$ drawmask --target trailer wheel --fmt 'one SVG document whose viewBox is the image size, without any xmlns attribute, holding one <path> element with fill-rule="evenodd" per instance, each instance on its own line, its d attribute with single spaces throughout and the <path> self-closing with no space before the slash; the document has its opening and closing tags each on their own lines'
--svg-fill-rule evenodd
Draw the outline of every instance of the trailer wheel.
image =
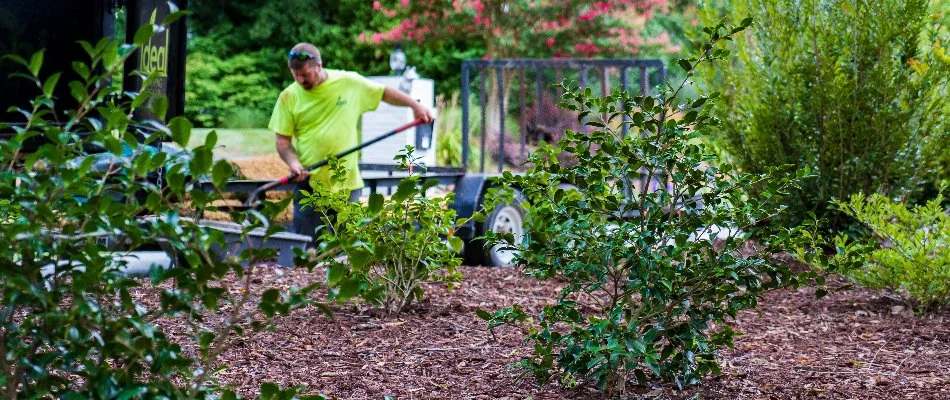
<svg viewBox="0 0 950 400">
<path fill-rule="evenodd" d="M 511 233 L 514 237 L 516 243 L 520 243 L 524 236 L 525 230 L 525 212 L 521 204 L 525 201 L 520 192 L 516 192 L 513 202 L 497 206 L 484 222 L 476 222 L 476 236 L 481 236 L 488 232 L 503 233 Z M 480 265 L 502 267 L 514 266 L 514 259 L 517 254 L 515 250 L 505 250 L 499 245 L 488 247 L 484 241 L 476 239 L 468 243 L 465 248 L 465 260 L 467 265 Z"/>
</svg>

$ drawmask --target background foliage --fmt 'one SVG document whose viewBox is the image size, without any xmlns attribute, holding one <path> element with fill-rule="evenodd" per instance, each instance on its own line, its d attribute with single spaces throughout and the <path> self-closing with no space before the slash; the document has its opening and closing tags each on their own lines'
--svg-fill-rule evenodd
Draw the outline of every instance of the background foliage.
<svg viewBox="0 0 950 400">
<path fill-rule="evenodd" d="M 238 3 L 221 0 L 192 1 L 189 21 L 187 115 L 202 126 L 228 125 L 231 121 L 242 120 L 257 127 L 264 127 L 280 89 L 293 82 L 285 66 L 284 53 L 297 42 L 308 41 L 319 46 L 327 68 L 354 70 L 365 75 L 389 75 L 388 57 L 395 44 L 401 42 L 410 64 L 416 67 L 421 76 L 436 80 L 439 95 L 449 96 L 459 91 L 461 60 L 484 57 L 552 57 L 613 56 L 666 57 L 677 52 L 682 35 L 665 33 L 668 29 L 693 20 L 696 8 L 688 2 L 642 1 L 602 2 L 609 7 L 610 14 L 600 12 L 601 3 L 572 2 L 569 8 L 560 7 L 557 2 L 536 2 L 545 10 L 544 19 L 539 19 L 527 1 L 509 2 L 509 13 L 516 13 L 520 19 L 503 18 L 505 36 L 498 37 L 498 47 L 485 39 L 496 37 L 493 28 L 484 22 L 473 24 L 475 3 L 465 3 L 462 12 L 456 12 L 452 2 L 400 1 L 255 0 Z M 472 30 L 449 35 L 451 26 L 471 26 Z M 588 34 L 614 27 L 624 32 Z M 485 2 L 499 13 L 500 2 Z M 451 15 L 451 20 L 433 18 L 440 13 Z M 575 25 L 586 27 L 582 30 L 567 29 Z M 554 39 L 556 45 L 547 46 L 547 39 Z M 530 29 L 520 23 L 531 20 Z M 413 31 L 400 27 L 413 24 Z M 501 53 L 488 47 L 506 49 Z M 591 18 L 583 16 L 593 11 Z"/>
<path fill-rule="evenodd" d="M 845 199 L 856 193 L 878 193 L 912 200 L 934 196 L 937 182 L 946 177 L 948 122 L 950 115 L 950 61 L 943 46 L 947 43 L 946 15 L 933 14 L 926 0 L 869 2 L 809 0 L 751 1 L 730 2 L 727 8 L 716 8 L 724 3 L 710 2 L 706 9 L 706 19 L 713 20 L 722 15 L 753 15 L 758 23 L 732 46 L 737 56 L 731 65 L 704 69 L 710 89 L 723 92 L 723 98 L 714 111 L 724 124 L 718 141 L 742 170 L 758 173 L 771 166 L 789 164 L 814 171 L 818 176 L 781 201 L 792 208 L 792 223 L 800 222 L 810 210 L 839 228 L 846 222 L 831 207 L 831 199 Z"/>
</svg>

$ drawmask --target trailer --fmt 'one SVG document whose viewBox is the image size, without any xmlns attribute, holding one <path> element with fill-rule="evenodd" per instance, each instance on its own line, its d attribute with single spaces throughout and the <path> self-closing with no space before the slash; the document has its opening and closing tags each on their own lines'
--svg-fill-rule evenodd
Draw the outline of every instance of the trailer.
<svg viewBox="0 0 950 400">
<path fill-rule="evenodd" d="M 591 88 L 605 94 L 616 88 L 647 93 L 665 78 L 666 69 L 660 60 L 610 59 L 508 59 L 504 60 L 469 60 L 462 62 L 461 119 L 462 156 L 459 165 L 429 165 L 422 174 L 423 180 L 436 180 L 442 190 L 454 193 L 453 207 L 459 218 L 467 218 L 486 208 L 485 196 L 493 181 L 503 170 L 517 170 L 533 143 L 540 139 L 538 131 L 547 118 L 560 119 L 564 116 L 546 117 L 545 112 L 559 95 L 550 85 L 566 80 L 578 82 L 582 88 Z M 85 55 L 76 40 L 95 42 L 101 38 L 115 36 L 117 10 L 124 9 L 126 14 L 126 37 L 132 37 L 139 26 L 161 20 L 173 10 L 165 0 L 105 0 L 82 2 L 67 0 L 13 0 L 0 3 L 0 13 L 10 14 L 17 25 L 8 28 L 15 34 L 0 34 L 0 53 L 29 53 L 46 47 L 46 67 L 52 70 L 71 71 L 70 62 Z M 130 91 L 150 90 L 167 97 L 169 102 L 167 119 L 184 114 L 186 23 L 182 18 L 163 32 L 156 33 L 148 47 L 128 61 L 125 76 L 135 70 L 160 70 L 165 72 L 150 86 L 144 89 L 139 78 L 126 79 L 123 86 Z M 498 247 L 488 247 L 478 238 L 487 232 L 510 233 L 517 240 L 525 234 L 525 209 L 517 197 L 512 203 L 497 205 L 482 223 L 471 220 L 454 233 L 465 242 L 464 253 L 465 265 L 506 266 L 513 264 L 514 254 Z M 368 193 L 384 193 L 391 190 L 409 173 L 397 170 L 396 165 L 373 162 L 360 164 Z M 291 265 L 293 248 L 306 247 L 310 237 L 286 232 L 263 240 L 263 232 L 259 232 L 260 240 L 251 239 L 252 245 L 278 248 L 278 264 Z M 30 101 L 29 92 L 22 81 L 2 79 L 0 83 L 0 113 L 12 105 Z M 271 180 L 230 180 L 223 191 L 234 193 L 253 193 Z M 242 230 L 225 222 L 201 221 L 203 225 L 236 235 Z M 412 133 L 415 143 L 427 143 L 434 148 L 435 137 Z M 239 251 L 245 245 L 234 236 L 233 246 L 221 251 L 228 253 Z M 281 183 L 268 190 L 293 191 L 294 183 Z M 654 183 L 652 177 L 644 177 L 640 185 L 645 188 Z M 10 65 L 0 64 L 0 74 L 7 76 Z M 187 0 L 178 0 L 178 8 L 187 9 Z M 211 182 L 199 182 L 207 190 L 212 190 Z M 0 114 L 0 121 L 9 120 L 10 114 Z M 59 98 L 71 98 L 65 88 Z M 477 136 L 472 133 L 475 126 L 481 131 Z M 67 72 L 62 79 L 74 79 Z M 511 127 L 509 117 L 518 121 Z M 152 115 L 136 115 L 144 120 Z"/>
</svg>

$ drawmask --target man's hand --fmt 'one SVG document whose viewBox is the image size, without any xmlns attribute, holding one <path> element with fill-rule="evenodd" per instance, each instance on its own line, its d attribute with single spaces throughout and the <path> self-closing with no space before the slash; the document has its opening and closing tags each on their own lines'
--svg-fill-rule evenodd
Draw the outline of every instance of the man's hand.
<svg viewBox="0 0 950 400">
<path fill-rule="evenodd" d="M 306 170 L 299 161 L 288 164 L 289 170 L 291 174 L 295 174 L 298 176 L 293 180 L 296 182 L 302 182 L 309 177 L 309 171 Z"/>
<path fill-rule="evenodd" d="M 415 103 L 415 106 L 413 106 L 414 117 L 417 119 L 421 119 L 423 123 L 427 124 L 431 123 L 434 119 L 432 112 L 427 108 L 418 103 Z"/>
<path fill-rule="evenodd" d="M 297 182 L 303 182 L 309 175 L 297 157 L 296 152 L 292 144 L 291 136 L 283 135 L 276 133 L 276 149 L 283 161 L 287 164 L 291 174 L 297 174 L 297 178 L 293 179 Z"/>
</svg>

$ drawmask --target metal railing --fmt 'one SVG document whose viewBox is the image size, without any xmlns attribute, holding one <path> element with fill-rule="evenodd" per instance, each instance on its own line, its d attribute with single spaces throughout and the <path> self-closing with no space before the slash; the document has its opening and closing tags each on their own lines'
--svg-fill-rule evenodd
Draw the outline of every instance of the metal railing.
<svg viewBox="0 0 950 400">
<path fill-rule="evenodd" d="M 479 80 L 478 95 L 481 117 L 481 149 L 478 171 L 485 172 L 486 147 L 487 137 L 491 132 L 486 132 L 487 122 L 488 92 L 487 83 L 491 73 L 495 73 L 496 93 L 499 108 L 497 161 L 499 173 L 503 170 L 505 157 L 506 119 L 508 109 L 505 103 L 506 96 L 505 77 L 507 71 L 517 72 L 519 83 L 517 93 L 520 121 L 518 129 L 521 153 L 524 154 L 527 143 L 525 124 L 528 98 L 529 75 L 533 75 L 535 96 L 533 100 L 534 106 L 540 108 L 548 86 L 575 77 L 582 91 L 592 85 L 589 75 L 592 71 L 598 74 L 593 84 L 599 84 L 602 96 L 607 96 L 617 84 L 623 92 L 631 89 L 630 80 L 632 74 L 637 78 L 639 93 L 647 94 L 666 78 L 666 69 L 662 61 L 645 59 L 497 59 L 493 60 L 465 60 L 462 64 L 461 100 L 462 104 L 462 168 L 469 169 L 471 129 L 470 119 L 471 101 L 473 74 Z M 628 134 L 628 123 L 622 125 L 623 134 Z"/>
</svg>

